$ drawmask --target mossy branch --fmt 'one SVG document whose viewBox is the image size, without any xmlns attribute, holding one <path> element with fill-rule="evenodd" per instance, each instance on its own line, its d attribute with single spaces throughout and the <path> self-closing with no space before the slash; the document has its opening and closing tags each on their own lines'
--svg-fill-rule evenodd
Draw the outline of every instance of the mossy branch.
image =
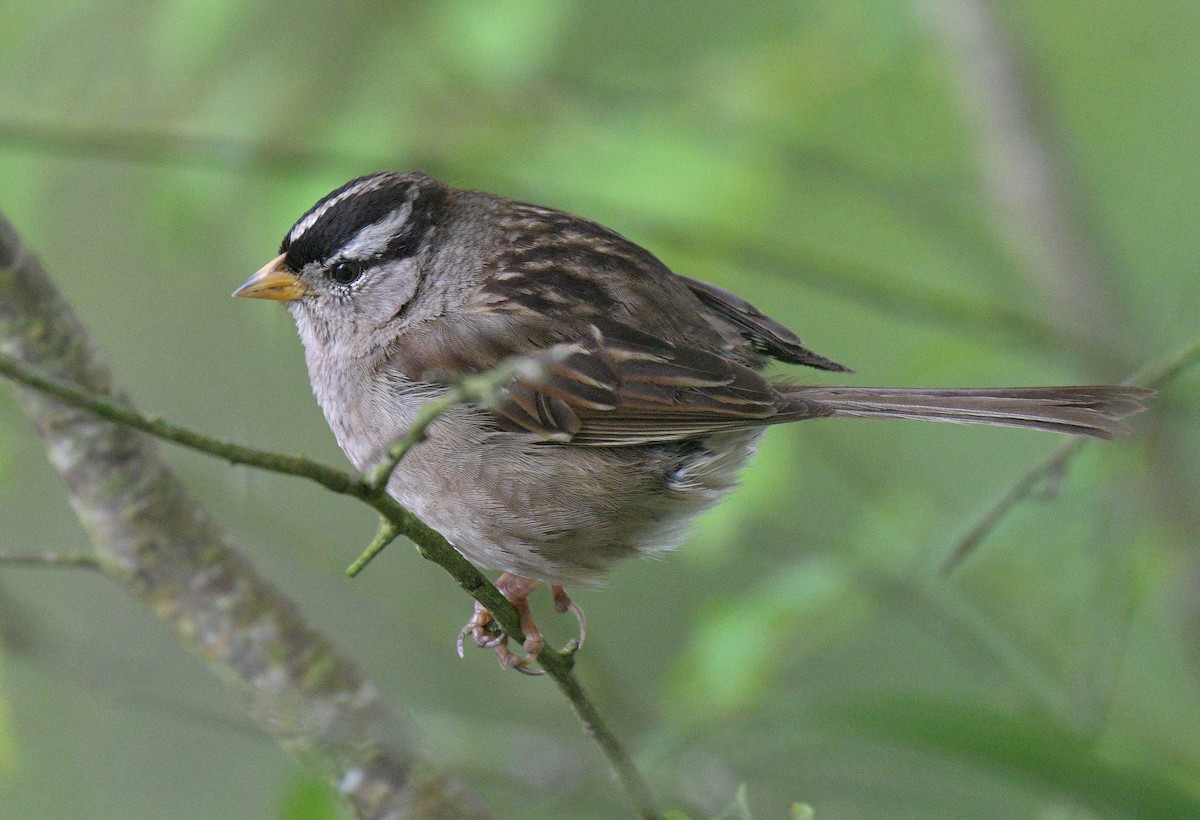
<svg viewBox="0 0 1200 820">
<path fill-rule="evenodd" d="M 525 642 L 518 613 L 496 587 L 440 535 L 388 495 L 384 486 L 374 483 L 396 466 L 378 468 L 368 477 L 358 476 L 300 456 L 291 456 L 232 443 L 157 418 L 147 417 L 129 407 L 80 389 L 9 356 L 0 355 L 0 375 L 100 417 L 229 462 L 309 479 L 334 492 L 359 499 L 379 512 L 383 522 L 374 541 L 347 571 L 352 577 L 389 542 L 402 534 L 413 542 L 422 556 L 444 568 L 466 592 L 489 609 L 508 637 L 520 644 Z M 650 788 L 573 673 L 574 652 L 545 648 L 536 656 L 539 663 L 566 696 L 591 737 L 599 744 L 618 778 L 645 817 L 659 816 Z M 454 394 L 455 401 L 440 401 L 426 417 L 425 427 L 449 408 L 487 389 L 487 385 L 510 381 L 521 362 L 507 363 Z M 391 450 L 401 457 L 420 438 L 407 435 Z"/>
<path fill-rule="evenodd" d="M 30 388 L 38 384 L 62 394 L 16 386 L 15 395 L 43 441 L 52 464 L 65 481 L 71 502 L 92 540 L 90 556 L 8 555 L 10 565 L 95 566 L 174 630 L 179 640 L 230 686 L 237 688 L 259 726 L 300 762 L 325 776 L 360 817 L 476 818 L 485 810 L 464 786 L 421 759 L 409 742 L 405 720 L 385 704 L 375 684 L 304 620 L 297 607 L 262 577 L 229 544 L 226 536 L 163 460 L 152 440 L 123 424 L 114 424 L 66 400 L 96 395 L 110 418 L 136 416 L 117 387 L 105 358 L 8 222 L 0 216 L 0 356 L 26 370 Z M 142 429 L 159 429 L 159 423 L 139 418 Z"/>
<path fill-rule="evenodd" d="M 374 508 L 384 521 L 371 545 L 350 570 L 352 575 L 399 534 L 412 541 L 422 556 L 442 566 L 467 593 L 488 608 L 507 635 L 519 644 L 525 641 L 516 610 L 483 575 L 439 534 L 385 493 L 392 469 L 439 415 L 462 401 L 487 401 L 500 386 L 542 364 L 524 358 L 504 362 L 493 371 L 458 382 L 426 412 L 370 475 L 360 476 L 312 460 L 239 445 L 137 412 L 113 387 L 105 364 L 32 256 L 28 255 L 9 224 L 0 217 L 0 298 L 9 290 L 30 289 L 18 298 L 0 299 L 0 375 L 89 415 L 237 464 L 309 479 L 338 494 L 354 497 Z M 589 736 L 598 743 L 620 782 L 644 817 L 659 816 L 650 788 L 573 673 L 573 652 L 544 648 L 536 659 L 567 697 Z M 45 439 L 76 435 L 81 422 L 76 413 L 65 420 L 56 417 L 53 406 L 43 400 L 25 403 Z M 140 556 L 101 554 L 96 563 L 107 572 L 129 572 Z M 72 349 L 43 357 L 35 348 L 47 341 Z M 157 469 L 171 482 L 169 495 L 187 495 L 164 466 Z M 236 556 L 230 558 L 229 573 L 238 575 L 250 569 Z M 83 387 L 31 362 L 54 364 L 56 370 L 83 382 Z M 63 325 L 46 334 L 44 325 L 52 322 Z M 290 604 L 271 603 L 290 611 Z M 82 358 L 87 365 L 72 367 Z M 198 511 L 195 517 L 208 522 Z"/>
</svg>

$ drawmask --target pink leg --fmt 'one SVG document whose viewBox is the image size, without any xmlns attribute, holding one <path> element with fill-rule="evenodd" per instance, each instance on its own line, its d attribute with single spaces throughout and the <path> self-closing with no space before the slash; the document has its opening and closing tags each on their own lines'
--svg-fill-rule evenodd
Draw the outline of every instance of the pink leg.
<svg viewBox="0 0 1200 820">
<path fill-rule="evenodd" d="M 481 604 L 477 602 L 472 616 L 460 634 L 457 645 L 460 657 L 463 653 L 463 640 L 468 633 L 479 648 L 494 648 L 502 666 L 531 675 L 543 674 L 542 670 L 528 666 L 544 646 L 544 639 L 532 616 L 528 600 L 530 593 L 542 582 L 529 578 L 510 573 L 503 573 L 496 583 L 497 588 L 516 609 L 520 617 L 521 628 L 525 636 L 523 648 L 526 654 L 522 656 L 514 653 L 508 648 L 508 637 L 496 627 L 493 615 Z M 586 621 L 580 607 L 572 601 L 561 586 L 551 586 L 555 609 L 560 613 L 570 611 L 576 618 L 580 626 L 580 646 L 586 634 Z"/>
</svg>

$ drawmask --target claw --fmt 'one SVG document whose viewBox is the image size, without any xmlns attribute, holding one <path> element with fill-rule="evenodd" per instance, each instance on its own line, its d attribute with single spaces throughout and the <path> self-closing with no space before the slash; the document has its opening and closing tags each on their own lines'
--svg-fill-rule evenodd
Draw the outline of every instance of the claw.
<svg viewBox="0 0 1200 820">
<path fill-rule="evenodd" d="M 530 663 L 534 661 L 534 657 L 530 655 L 521 656 L 509 651 L 505 644 L 502 655 L 497 649 L 499 656 L 500 664 L 502 668 L 511 669 L 527 676 L 540 676 L 545 674 L 544 670 L 536 667 L 531 667 Z"/>
<path fill-rule="evenodd" d="M 508 636 L 498 629 L 493 616 L 482 604 L 476 603 L 472 617 L 458 634 L 456 649 L 460 657 L 464 656 L 465 636 L 470 635 L 477 647 L 494 649 L 501 666 L 532 676 L 544 675 L 544 670 L 530 665 L 544 646 L 544 639 L 533 618 L 528 601 L 529 595 L 540 581 L 504 572 L 497 581 L 497 588 L 518 612 L 525 639 L 523 646 L 524 656 L 510 651 Z M 581 646 L 586 635 L 586 619 L 581 608 L 570 599 L 562 586 L 550 585 L 555 608 L 558 613 L 572 612 L 581 630 L 577 641 L 572 641 L 572 651 Z"/>
<path fill-rule="evenodd" d="M 587 629 L 586 617 L 581 607 L 569 597 L 562 586 L 551 586 L 555 610 L 559 613 L 570 612 L 576 619 L 579 630 L 579 634 L 576 645 L 576 649 L 581 648 L 585 642 Z"/>
</svg>

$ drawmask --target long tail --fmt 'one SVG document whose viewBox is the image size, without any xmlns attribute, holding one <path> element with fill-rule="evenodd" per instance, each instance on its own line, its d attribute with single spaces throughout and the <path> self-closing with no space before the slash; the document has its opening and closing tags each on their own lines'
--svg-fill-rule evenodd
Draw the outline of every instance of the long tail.
<svg viewBox="0 0 1200 820">
<path fill-rule="evenodd" d="M 1086 386 L 1011 388 L 947 389 L 796 386 L 787 390 L 786 395 L 808 405 L 811 416 L 811 402 L 836 417 L 902 418 L 999 425 L 1047 430 L 1109 439 L 1129 431 L 1122 419 L 1145 409 L 1143 401 L 1153 396 L 1155 391 L 1145 388 L 1118 386 Z"/>
</svg>

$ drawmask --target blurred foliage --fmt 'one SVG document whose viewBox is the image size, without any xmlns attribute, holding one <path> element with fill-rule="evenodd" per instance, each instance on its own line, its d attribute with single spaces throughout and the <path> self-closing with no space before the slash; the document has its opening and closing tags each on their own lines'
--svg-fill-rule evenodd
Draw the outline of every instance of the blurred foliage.
<svg viewBox="0 0 1200 820">
<path fill-rule="evenodd" d="M 0 778 L 11 776 L 17 762 L 9 712 L 10 708 L 5 689 L 2 685 L 5 680 L 0 676 Z"/>
<path fill-rule="evenodd" d="M 302 774 L 295 777 L 285 787 L 278 816 L 282 820 L 350 820 L 353 815 L 336 793 L 328 784 L 315 780 L 307 774 Z"/>
<path fill-rule="evenodd" d="M 291 221 L 319 196 L 357 173 L 419 167 L 455 183 L 563 208 L 602 221 L 650 248 L 675 269 L 733 289 L 797 330 L 817 350 L 855 367 L 857 384 L 956 385 L 1111 381 L 1190 342 L 1200 325 L 1196 232 L 1200 6 L 1190 0 L 990 4 L 1031 86 L 1045 141 L 1074 171 L 1063 194 L 1107 263 L 1091 284 L 1095 303 L 1064 289 L 1001 229 L 955 60 L 929 19 L 945 6 L 931 0 L 782 0 L 749 4 L 506 0 L 309 5 L 241 0 L 10 3 L 0 38 L 0 206 L 27 236 L 144 409 L 233 439 L 343 462 L 310 396 L 296 335 L 282 311 L 230 301 L 228 292 L 268 258 Z M 821 818 L 1175 816 L 1200 812 L 1200 603 L 1196 535 L 1200 528 L 1200 377 L 1194 368 L 1169 384 L 1129 441 L 1092 447 L 1000 526 L 955 574 L 936 571 L 977 516 L 1056 441 L 1038 433 L 926 425 L 816 422 L 770 431 L 741 491 L 701 522 L 693 544 L 666 559 L 621 567 L 602 593 L 579 592 L 591 628 L 579 671 L 663 798 L 691 818 L 737 810 L 778 818 L 801 799 Z M 159 817 L 166 799 L 177 817 L 332 816 L 327 792 L 306 785 L 274 746 L 238 724 L 223 690 L 111 584 L 85 573 L 3 568 L 5 588 L 54 641 L 4 658 L 5 692 L 21 769 L 0 768 L 4 816 Z M 452 638 L 471 606 L 445 578 L 397 544 L 350 585 L 340 571 L 374 532 L 373 515 L 296 482 L 235 470 L 174 449 L 169 456 L 260 565 L 412 715 L 428 753 L 478 787 L 501 817 L 613 817 L 626 809 L 596 753 L 550 686 L 499 672 L 486 652 L 453 659 Z M 86 542 L 24 419 L 0 391 L 0 550 L 83 549 Z M 570 634 L 540 603 L 553 638 Z"/>
</svg>

